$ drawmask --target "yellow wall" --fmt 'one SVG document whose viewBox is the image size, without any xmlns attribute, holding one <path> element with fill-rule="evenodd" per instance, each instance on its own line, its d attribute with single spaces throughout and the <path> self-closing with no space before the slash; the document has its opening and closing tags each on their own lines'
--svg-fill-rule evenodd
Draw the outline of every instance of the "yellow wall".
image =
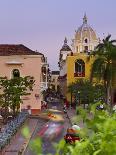
<svg viewBox="0 0 116 155">
<path fill-rule="evenodd" d="M 88 79 L 90 78 L 91 70 L 91 66 L 93 62 L 93 58 L 90 58 L 90 60 L 88 60 L 88 56 L 80 53 L 77 54 L 73 56 L 68 56 L 67 59 L 67 85 L 68 85 L 73 82 L 74 82 L 79 79 L 81 78 Z M 82 59 L 85 63 L 85 77 L 74 77 L 75 65 L 75 61 L 78 59 Z"/>
<path fill-rule="evenodd" d="M 71 85 L 71 83 L 76 81 L 81 78 L 86 79 L 90 79 L 91 72 L 91 68 L 94 58 L 90 58 L 90 60 L 88 59 L 89 57 L 88 55 L 81 53 L 77 53 L 73 54 L 73 56 L 67 56 L 67 62 L 66 60 L 67 66 L 67 88 L 70 83 Z M 82 59 L 85 63 L 85 77 L 74 77 L 75 67 L 75 61 L 78 59 Z M 67 93 L 67 98 L 70 102 L 70 94 Z"/>
<path fill-rule="evenodd" d="M 90 79 L 91 72 L 91 68 L 93 63 L 95 59 L 95 57 L 93 57 L 89 59 L 88 60 L 89 56 L 83 53 L 73 53 L 73 56 L 67 56 L 66 63 L 67 69 L 66 67 L 67 71 L 67 80 L 64 81 L 64 83 L 60 83 L 60 87 L 62 88 L 64 96 L 66 96 L 69 102 L 71 101 L 71 95 L 68 93 L 66 87 L 67 89 L 69 85 L 73 82 L 77 81 L 79 79 Z M 83 77 L 74 77 L 75 67 L 75 61 L 78 59 L 82 59 L 85 63 L 85 76 Z M 116 76 L 113 76 L 112 79 L 112 91 L 115 92 L 116 90 Z M 93 82 L 98 82 L 103 83 L 102 79 L 101 81 L 100 81 L 95 78 L 94 77 Z M 114 69 L 116 69 L 115 64 L 113 65 Z"/>
</svg>

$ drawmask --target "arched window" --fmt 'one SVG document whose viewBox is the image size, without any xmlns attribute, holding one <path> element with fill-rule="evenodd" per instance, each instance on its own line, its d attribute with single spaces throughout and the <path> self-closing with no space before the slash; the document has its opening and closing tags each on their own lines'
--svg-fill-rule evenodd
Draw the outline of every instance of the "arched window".
<svg viewBox="0 0 116 155">
<path fill-rule="evenodd" d="M 20 73 L 18 69 L 14 69 L 12 72 L 12 76 L 13 78 L 18 77 L 20 77 Z"/>
<path fill-rule="evenodd" d="M 76 59 L 75 66 L 75 71 L 74 76 L 77 77 L 84 77 L 85 75 L 85 64 L 83 60 L 82 59 L 78 59 L 77 61 Z"/>
</svg>

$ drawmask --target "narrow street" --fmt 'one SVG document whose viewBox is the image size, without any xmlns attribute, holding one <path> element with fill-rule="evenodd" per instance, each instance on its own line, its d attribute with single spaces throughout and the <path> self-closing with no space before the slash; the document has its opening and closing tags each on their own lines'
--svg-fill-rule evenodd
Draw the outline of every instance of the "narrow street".
<svg viewBox="0 0 116 155">
<path fill-rule="evenodd" d="M 49 153 L 53 154 L 53 155 L 55 154 L 55 150 L 53 146 L 53 143 L 57 143 L 62 139 L 66 132 L 67 128 L 71 126 L 70 122 L 66 115 L 67 114 L 62 113 L 64 120 L 63 126 L 64 128 L 60 134 L 58 136 L 51 140 L 47 139 L 47 140 L 43 138 L 43 153 L 41 154 L 45 155 Z M 43 125 L 43 120 L 39 119 L 35 130 L 32 136 L 31 140 L 32 140 L 36 138 L 37 138 L 38 132 L 42 129 Z M 57 108 L 57 110 L 62 110 L 63 112 L 62 105 L 59 103 L 54 103 L 50 105 L 50 109 L 51 108 L 54 106 L 58 107 Z M 30 150 L 29 144 L 25 152 L 25 155 L 31 155 L 35 154 Z M 74 115 L 74 110 L 72 110 L 72 114 Z"/>
</svg>

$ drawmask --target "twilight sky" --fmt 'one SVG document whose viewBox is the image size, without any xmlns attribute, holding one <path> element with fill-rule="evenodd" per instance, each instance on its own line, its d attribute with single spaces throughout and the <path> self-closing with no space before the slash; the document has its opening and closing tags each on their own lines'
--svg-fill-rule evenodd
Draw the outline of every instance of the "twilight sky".
<svg viewBox="0 0 116 155">
<path fill-rule="evenodd" d="M 52 70 L 58 69 L 57 61 L 58 62 L 59 51 L 63 43 L 65 36 L 67 37 L 69 45 L 71 44 L 71 39 L 73 39 L 75 32 L 82 23 L 82 19 L 85 12 L 86 12 L 88 18 L 88 22 L 93 28 L 97 32 L 97 36 L 101 38 L 105 37 L 108 33 L 112 34 L 112 39 L 116 38 L 116 0 L 0 0 L 0 44 L 23 44 L 33 50 L 37 50 L 42 53 L 48 57 L 48 61 Z"/>
</svg>

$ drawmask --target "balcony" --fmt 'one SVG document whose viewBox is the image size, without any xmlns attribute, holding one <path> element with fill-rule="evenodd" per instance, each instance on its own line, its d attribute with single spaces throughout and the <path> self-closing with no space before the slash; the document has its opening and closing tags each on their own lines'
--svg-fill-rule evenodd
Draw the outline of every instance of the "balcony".
<svg viewBox="0 0 116 155">
<path fill-rule="evenodd" d="M 40 89 L 45 90 L 48 88 L 48 82 L 40 82 Z"/>
<path fill-rule="evenodd" d="M 75 72 L 74 75 L 74 77 L 85 77 L 85 72 Z"/>
</svg>

